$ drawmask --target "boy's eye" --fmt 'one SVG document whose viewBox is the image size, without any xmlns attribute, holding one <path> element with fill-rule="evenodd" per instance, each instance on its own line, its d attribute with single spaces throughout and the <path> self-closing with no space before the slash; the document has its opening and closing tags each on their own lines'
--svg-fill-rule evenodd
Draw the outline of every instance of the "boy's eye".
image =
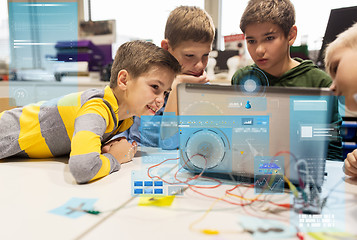
<svg viewBox="0 0 357 240">
<path fill-rule="evenodd" d="M 247 40 L 247 43 L 250 44 L 254 44 L 255 42 L 255 40 Z"/>
<path fill-rule="evenodd" d="M 333 66 L 332 69 L 331 73 L 334 77 L 337 73 L 338 69 L 338 64 L 337 64 Z"/>
<path fill-rule="evenodd" d="M 265 39 L 269 41 L 276 39 L 275 38 L 274 36 L 273 36 L 269 36 Z"/>
<path fill-rule="evenodd" d="M 159 88 L 159 86 L 157 85 L 151 85 L 152 88 L 156 90 L 160 89 Z"/>
<path fill-rule="evenodd" d="M 186 57 L 193 57 L 195 55 L 191 54 L 185 54 Z"/>
</svg>

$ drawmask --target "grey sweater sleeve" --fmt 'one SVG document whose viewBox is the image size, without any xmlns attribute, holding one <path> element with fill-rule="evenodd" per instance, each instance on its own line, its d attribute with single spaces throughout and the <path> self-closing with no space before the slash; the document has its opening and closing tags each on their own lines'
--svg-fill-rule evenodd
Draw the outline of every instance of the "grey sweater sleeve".
<svg viewBox="0 0 357 240">
<path fill-rule="evenodd" d="M 69 161 L 69 167 L 71 172 L 77 183 L 86 183 L 109 174 L 120 169 L 120 165 L 116 159 L 110 153 L 101 154 L 101 141 L 106 129 L 106 122 L 104 118 L 97 114 L 89 113 L 84 115 L 77 117 L 75 121 L 75 129 L 72 140 L 71 148 L 71 155 Z"/>
</svg>

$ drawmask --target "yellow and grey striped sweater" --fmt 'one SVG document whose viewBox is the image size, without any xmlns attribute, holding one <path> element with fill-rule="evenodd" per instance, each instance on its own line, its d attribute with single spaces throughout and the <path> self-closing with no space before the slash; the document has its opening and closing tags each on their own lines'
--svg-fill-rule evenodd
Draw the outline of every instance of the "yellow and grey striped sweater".
<svg viewBox="0 0 357 240">
<path fill-rule="evenodd" d="M 124 131 L 132 125 L 132 118 L 119 122 L 117 114 L 118 104 L 116 99 L 111 89 L 107 86 L 104 90 L 92 89 L 82 92 L 71 94 L 52 100 L 29 105 L 0 113 L 0 159 L 6 158 L 12 156 L 19 156 L 33 158 L 45 158 L 58 156 L 70 153 L 69 166 L 71 172 L 78 183 L 85 183 L 105 176 L 115 171 L 119 171 L 120 165 L 116 159 L 109 153 L 101 154 L 101 145 L 117 133 Z"/>
</svg>

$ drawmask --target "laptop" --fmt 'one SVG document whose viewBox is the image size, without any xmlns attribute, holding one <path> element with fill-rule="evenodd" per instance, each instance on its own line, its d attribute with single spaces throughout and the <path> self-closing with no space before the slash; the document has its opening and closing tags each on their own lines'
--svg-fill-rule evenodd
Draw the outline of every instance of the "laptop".
<svg viewBox="0 0 357 240">
<path fill-rule="evenodd" d="M 293 184 L 309 183 L 319 187 L 323 184 L 328 145 L 329 141 L 334 135 L 335 130 L 331 125 L 332 104 L 333 98 L 332 93 L 327 89 L 305 88 L 266 87 L 259 93 L 246 91 L 239 86 L 233 86 L 193 84 L 178 84 L 177 91 L 180 163 L 185 169 L 195 173 L 203 173 L 242 178 L 260 179 L 266 175 L 286 176 Z M 285 182 L 282 178 L 278 181 Z"/>
</svg>

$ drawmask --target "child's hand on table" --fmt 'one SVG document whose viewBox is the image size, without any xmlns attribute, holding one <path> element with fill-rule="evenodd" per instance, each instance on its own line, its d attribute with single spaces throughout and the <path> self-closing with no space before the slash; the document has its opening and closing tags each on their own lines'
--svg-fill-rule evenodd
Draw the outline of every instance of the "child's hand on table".
<svg viewBox="0 0 357 240">
<path fill-rule="evenodd" d="M 174 81 L 173 85 L 178 85 L 180 83 L 197 83 L 204 84 L 208 82 L 209 82 L 209 80 L 205 71 L 200 76 L 196 76 L 192 75 L 184 74 L 177 75 Z"/>
<path fill-rule="evenodd" d="M 352 152 L 347 154 L 347 158 L 345 160 L 344 168 L 345 174 L 350 176 L 357 177 L 357 149 L 356 149 Z"/>
<path fill-rule="evenodd" d="M 104 145 L 102 148 L 102 153 L 109 153 L 115 157 L 120 164 L 128 162 L 132 160 L 137 151 L 137 144 L 134 140 L 133 143 L 129 143 L 125 137 L 122 137 L 112 140 Z"/>
</svg>

